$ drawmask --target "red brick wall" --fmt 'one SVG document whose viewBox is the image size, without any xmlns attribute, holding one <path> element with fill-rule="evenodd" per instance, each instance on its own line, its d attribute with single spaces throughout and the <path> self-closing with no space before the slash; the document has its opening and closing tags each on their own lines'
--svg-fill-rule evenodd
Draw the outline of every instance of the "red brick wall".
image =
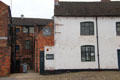
<svg viewBox="0 0 120 80">
<path fill-rule="evenodd" d="M 20 30 L 20 32 L 17 32 L 16 35 L 16 45 L 19 45 L 19 49 L 20 47 L 19 51 L 16 51 L 16 60 L 18 60 L 22 63 L 21 64 L 25 62 L 25 63 L 29 64 L 29 68 L 34 68 L 34 33 L 24 33 L 23 31 L 23 27 L 26 27 L 24 26 L 15 26 L 15 28 L 19 28 Z M 25 49 L 25 42 L 26 40 L 30 40 L 31 45 L 31 49 Z M 34 27 L 35 33 L 37 29 L 38 31 L 38 29 L 35 28 L 39 28 L 34 26 L 36 25 L 32 26 Z M 29 59 L 26 61 L 24 60 Z"/>
<path fill-rule="evenodd" d="M 52 30 L 52 35 L 50 36 L 44 36 L 42 32 L 42 30 L 37 34 L 35 42 L 35 71 L 37 72 L 41 71 L 39 70 L 40 68 L 40 51 L 44 51 L 44 47 L 47 46 L 53 46 L 54 44 L 54 29 L 53 22 L 52 22 L 46 26 L 44 27 L 50 27 Z"/>
<path fill-rule="evenodd" d="M 0 37 L 4 37 L 7 39 L 0 39 L 0 76 L 7 76 L 10 72 L 10 61 L 11 51 L 9 50 L 11 50 L 8 44 L 8 38 L 7 40 L 8 36 L 8 31 L 9 17 L 8 19 L 9 15 L 8 6 L 2 2 L 0 0 Z"/>
<path fill-rule="evenodd" d="M 11 53 L 10 48 L 6 47 L 2 47 L 4 48 L 0 47 L 0 76 L 5 76 L 9 75 L 10 71 L 10 51 Z"/>
</svg>

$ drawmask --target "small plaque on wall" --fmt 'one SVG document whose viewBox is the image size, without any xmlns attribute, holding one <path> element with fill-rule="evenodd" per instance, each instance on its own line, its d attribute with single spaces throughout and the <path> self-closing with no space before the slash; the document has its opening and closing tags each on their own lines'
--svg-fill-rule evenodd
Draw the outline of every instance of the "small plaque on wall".
<svg viewBox="0 0 120 80">
<path fill-rule="evenodd" d="M 46 60 L 54 60 L 54 54 L 46 54 Z"/>
</svg>

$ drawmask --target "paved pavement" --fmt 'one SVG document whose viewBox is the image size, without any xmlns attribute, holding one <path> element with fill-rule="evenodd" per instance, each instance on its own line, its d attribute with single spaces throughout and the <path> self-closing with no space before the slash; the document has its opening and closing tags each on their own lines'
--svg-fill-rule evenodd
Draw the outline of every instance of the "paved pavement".
<svg viewBox="0 0 120 80">
<path fill-rule="evenodd" d="M 0 80 L 15 80 L 17 79 L 11 78 L 0 78 Z"/>
<path fill-rule="evenodd" d="M 99 71 L 101 72 L 97 71 L 93 71 L 87 72 L 89 71 L 84 71 L 82 72 L 75 72 L 69 73 L 57 74 L 45 75 L 41 75 L 38 73 L 24 73 L 16 74 L 12 74 L 8 77 L 4 78 L 0 78 L 0 80 L 120 80 L 120 72 L 118 71 Z"/>
</svg>

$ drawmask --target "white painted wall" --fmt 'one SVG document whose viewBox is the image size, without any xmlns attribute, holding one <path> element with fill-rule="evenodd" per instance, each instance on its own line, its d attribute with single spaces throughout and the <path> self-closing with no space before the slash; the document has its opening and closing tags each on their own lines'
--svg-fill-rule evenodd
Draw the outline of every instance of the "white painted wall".
<svg viewBox="0 0 120 80">
<path fill-rule="evenodd" d="M 53 49 L 52 47 L 52 52 L 53 50 L 55 58 L 53 61 L 49 61 L 45 60 L 45 64 L 46 68 L 50 68 L 51 67 L 57 70 L 60 69 L 98 69 L 98 64 L 97 47 L 96 29 L 96 18 L 94 17 L 56 17 L 54 18 L 55 28 L 55 45 Z M 120 49 L 120 41 L 119 43 L 120 37 L 116 36 L 116 22 L 119 21 L 120 21 L 120 18 L 112 17 L 114 18 L 100 17 L 98 19 L 98 27 L 99 43 L 99 47 L 100 61 L 100 65 L 101 69 L 116 69 L 118 68 L 117 53 L 117 49 Z M 95 47 L 95 62 L 81 62 L 81 50 L 80 50 L 82 45 L 94 45 Z M 84 22 L 87 21 L 93 21 L 94 23 L 95 35 L 91 36 L 81 36 L 80 33 L 80 22 Z M 53 64 L 50 64 L 51 63 Z"/>
<path fill-rule="evenodd" d="M 47 46 L 44 48 L 45 54 L 45 59 L 44 57 L 45 65 L 45 70 L 54 70 L 55 69 L 55 65 L 53 64 L 55 64 L 55 60 L 46 60 L 46 54 L 54 54 L 54 46 Z M 47 50 L 48 48 L 48 52 Z"/>
<path fill-rule="evenodd" d="M 100 67 L 103 69 L 117 69 L 118 67 L 118 60 L 117 53 L 117 49 L 120 49 L 120 36 L 117 36 L 116 33 L 116 22 L 120 22 L 120 17 L 99 17 L 98 20 L 98 28 L 99 32 L 98 30 L 99 36 L 99 44 L 100 60 Z"/>
</svg>

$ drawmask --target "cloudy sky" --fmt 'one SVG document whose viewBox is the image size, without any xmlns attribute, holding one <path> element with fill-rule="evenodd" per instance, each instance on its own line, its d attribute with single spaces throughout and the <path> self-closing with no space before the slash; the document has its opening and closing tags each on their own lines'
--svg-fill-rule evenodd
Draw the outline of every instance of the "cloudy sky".
<svg viewBox="0 0 120 80">
<path fill-rule="evenodd" d="M 10 7 L 11 5 L 12 16 L 15 17 L 20 17 L 21 13 L 22 15 L 23 13 L 24 17 L 40 18 L 51 18 L 54 14 L 53 10 L 54 12 L 54 0 L 1 0 L 2 1 L 9 5 Z M 61 1 L 85 1 L 83 2 L 88 1 L 101 1 L 99 0 L 58 0 Z M 114 1 L 120 1 L 120 0 L 111 0 Z M 12 1 L 12 3 L 10 2 Z"/>
</svg>

